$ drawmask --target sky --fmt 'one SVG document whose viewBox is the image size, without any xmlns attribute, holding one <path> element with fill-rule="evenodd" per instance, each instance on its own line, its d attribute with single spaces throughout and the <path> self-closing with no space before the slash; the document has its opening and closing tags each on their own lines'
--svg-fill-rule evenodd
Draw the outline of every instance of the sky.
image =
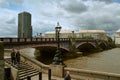
<svg viewBox="0 0 120 80">
<path fill-rule="evenodd" d="M 78 32 L 78 31 L 83 30 L 104 30 L 110 35 L 114 35 L 114 34 L 120 27 L 120 0 L 0 0 L 0 37 L 17 37 L 18 31 L 18 14 L 25 11 L 31 13 L 32 15 L 32 21 L 33 35 L 34 37 L 37 33 L 41 33 L 43 34 L 48 31 L 54 31 L 57 24 L 57 22 L 59 22 L 62 28 L 62 30 L 70 30 Z"/>
</svg>

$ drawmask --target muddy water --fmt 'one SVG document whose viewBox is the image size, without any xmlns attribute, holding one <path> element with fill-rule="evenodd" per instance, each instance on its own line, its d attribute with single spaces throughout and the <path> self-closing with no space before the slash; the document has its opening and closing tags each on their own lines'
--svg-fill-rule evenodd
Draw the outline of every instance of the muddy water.
<svg viewBox="0 0 120 80">
<path fill-rule="evenodd" d="M 92 54 L 90 54 L 86 56 L 82 56 L 72 59 L 70 59 L 63 62 L 69 67 L 81 69 L 85 69 L 89 70 L 100 71 L 114 73 L 119 73 L 120 75 L 120 48 L 116 48 L 109 50 L 105 51 Z M 30 57 L 34 57 L 34 50 L 33 48 L 30 48 L 22 50 L 22 52 L 30 56 Z"/>
<path fill-rule="evenodd" d="M 97 53 L 92 54 L 85 56 L 80 57 L 73 59 L 65 61 L 65 64 L 69 67 L 83 69 L 92 70 L 97 71 L 101 71 L 115 73 L 119 73 L 120 75 L 120 48 L 115 48 L 113 49 Z"/>
</svg>

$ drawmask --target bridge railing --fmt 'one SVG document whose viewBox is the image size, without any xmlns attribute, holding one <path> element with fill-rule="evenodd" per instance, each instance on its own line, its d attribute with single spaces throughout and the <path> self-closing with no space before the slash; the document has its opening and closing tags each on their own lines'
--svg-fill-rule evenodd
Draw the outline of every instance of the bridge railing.
<svg viewBox="0 0 120 80">
<path fill-rule="evenodd" d="M 56 42 L 56 38 L 0 38 L 0 41 L 3 41 L 5 43 L 10 43 L 13 42 L 11 43 L 22 42 Z M 60 41 L 69 41 L 71 39 L 67 38 L 60 38 Z"/>
<path fill-rule="evenodd" d="M 6 43 L 8 43 L 13 42 L 11 43 L 20 42 L 56 42 L 56 38 L 0 38 L 0 41 L 2 41 Z M 79 38 L 75 38 L 75 41 L 102 41 L 104 40 L 94 39 L 85 39 Z M 70 38 L 60 38 L 61 43 L 63 41 L 70 41 Z"/>
</svg>

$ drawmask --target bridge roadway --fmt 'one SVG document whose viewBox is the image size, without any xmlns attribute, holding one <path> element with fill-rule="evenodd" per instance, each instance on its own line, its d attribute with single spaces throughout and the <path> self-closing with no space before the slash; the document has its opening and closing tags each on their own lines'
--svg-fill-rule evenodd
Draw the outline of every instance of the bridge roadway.
<svg viewBox="0 0 120 80">
<path fill-rule="evenodd" d="M 72 38 L 60 38 L 60 48 L 62 51 L 66 51 L 69 52 L 73 50 L 77 49 L 82 52 L 83 51 L 89 50 L 92 49 L 90 50 L 95 49 L 93 50 L 101 49 L 103 50 L 108 49 L 113 47 L 113 44 L 107 41 L 102 40 L 90 39 L 73 38 Z M 57 47 L 57 43 L 56 38 L 0 38 L 0 41 L 3 41 L 4 43 L 4 48 L 9 49 L 15 48 L 19 49 L 28 48 L 40 48 L 38 49 L 43 48 L 50 47 L 56 49 Z"/>
</svg>

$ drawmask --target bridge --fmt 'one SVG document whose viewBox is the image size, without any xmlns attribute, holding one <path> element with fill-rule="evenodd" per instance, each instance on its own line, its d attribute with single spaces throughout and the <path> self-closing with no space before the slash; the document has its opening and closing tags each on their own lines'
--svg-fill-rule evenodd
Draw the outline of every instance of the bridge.
<svg viewBox="0 0 120 80">
<path fill-rule="evenodd" d="M 15 48 L 18 49 L 30 48 L 34 48 L 38 49 L 42 51 L 46 51 L 43 49 L 50 49 L 50 51 L 55 50 L 56 50 L 57 46 L 57 42 L 56 38 L 0 38 L 0 41 L 3 41 L 4 43 L 4 48 L 9 49 Z M 102 40 L 90 39 L 73 38 L 60 38 L 60 48 L 62 52 L 69 52 L 77 49 L 78 50 L 82 52 L 91 50 L 102 50 L 109 49 L 113 47 L 113 44 L 107 41 Z"/>
</svg>

